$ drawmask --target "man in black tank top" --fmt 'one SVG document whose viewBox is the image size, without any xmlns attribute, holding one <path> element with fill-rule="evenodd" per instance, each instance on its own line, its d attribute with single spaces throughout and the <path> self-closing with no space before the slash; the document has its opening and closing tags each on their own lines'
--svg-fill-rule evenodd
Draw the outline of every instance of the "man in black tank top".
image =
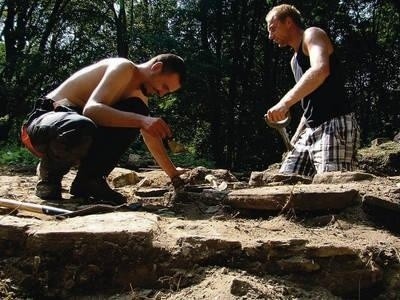
<svg viewBox="0 0 400 300">
<path fill-rule="evenodd" d="M 279 102 L 267 111 L 266 116 L 270 122 L 277 122 L 285 119 L 291 106 L 300 101 L 304 113 L 292 141 L 294 148 L 288 155 L 282 165 L 280 172 L 290 174 L 298 174 L 312 177 L 317 173 L 336 171 L 353 170 L 356 163 L 356 153 L 359 143 L 359 128 L 345 96 L 343 75 L 331 41 L 325 32 L 316 26 L 304 29 L 300 13 L 294 6 L 283 4 L 273 7 L 266 17 L 269 38 L 280 47 L 289 46 L 295 51 L 291 61 L 291 66 L 296 82 L 293 88 L 286 93 Z"/>
</svg>

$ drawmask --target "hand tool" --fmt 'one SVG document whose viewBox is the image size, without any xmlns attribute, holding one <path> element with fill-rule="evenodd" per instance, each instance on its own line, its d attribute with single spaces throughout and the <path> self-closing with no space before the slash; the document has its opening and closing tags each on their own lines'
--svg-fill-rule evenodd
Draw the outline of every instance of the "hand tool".
<svg viewBox="0 0 400 300">
<path fill-rule="evenodd" d="M 291 151 L 294 147 L 292 143 L 290 141 L 286 128 L 290 122 L 291 121 L 291 117 L 289 113 L 288 113 L 287 117 L 283 120 L 282 121 L 274 122 L 269 121 L 267 117 L 265 115 L 265 120 L 269 127 L 273 128 L 277 130 L 281 136 L 285 144 L 287 151 Z"/>
<path fill-rule="evenodd" d="M 62 214 L 71 213 L 72 211 L 55 207 L 44 205 L 26 202 L 19 201 L 10 199 L 0 198 L 0 205 L 1 207 L 5 207 L 13 209 L 17 209 L 24 210 L 37 213 L 40 213 L 53 216 Z"/>
<path fill-rule="evenodd" d="M 98 204 L 90 205 L 82 209 L 77 210 L 73 211 L 51 206 L 20 201 L 10 199 L 0 198 L 0 207 L 4 207 L 13 209 L 22 210 L 53 216 L 62 218 L 80 216 L 95 214 L 106 213 L 117 211 L 136 211 L 140 209 L 142 205 L 138 203 L 124 204 L 117 206 L 110 205 L 104 204 Z"/>
</svg>

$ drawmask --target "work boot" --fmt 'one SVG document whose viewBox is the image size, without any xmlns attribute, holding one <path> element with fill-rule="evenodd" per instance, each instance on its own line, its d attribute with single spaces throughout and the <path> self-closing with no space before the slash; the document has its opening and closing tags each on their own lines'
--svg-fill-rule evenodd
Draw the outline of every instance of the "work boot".
<svg viewBox="0 0 400 300">
<path fill-rule="evenodd" d="M 94 200 L 110 202 L 115 203 L 113 204 L 118 205 L 126 203 L 126 198 L 120 193 L 111 189 L 107 182 L 105 177 L 91 178 L 86 178 L 82 176 L 77 175 L 71 186 L 70 190 L 70 194 L 78 197 L 89 198 L 93 198 Z"/>
<path fill-rule="evenodd" d="M 61 181 L 55 182 L 51 182 L 43 180 L 41 180 L 37 183 L 35 193 L 35 195 L 44 200 L 50 200 L 55 199 L 53 200 L 58 200 L 62 199 L 61 188 Z"/>
<path fill-rule="evenodd" d="M 63 173 L 54 173 L 49 172 L 48 168 L 46 168 L 47 163 L 42 160 L 37 167 L 37 173 L 39 180 L 36 186 L 35 195 L 44 200 L 56 200 L 62 199 L 62 195 L 61 191 L 62 189 L 61 184 Z"/>
</svg>

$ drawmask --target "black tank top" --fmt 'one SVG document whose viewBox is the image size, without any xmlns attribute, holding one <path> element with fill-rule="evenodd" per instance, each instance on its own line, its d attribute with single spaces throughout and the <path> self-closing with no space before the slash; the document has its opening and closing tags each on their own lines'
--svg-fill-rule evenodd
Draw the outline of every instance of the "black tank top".
<svg viewBox="0 0 400 300">
<path fill-rule="evenodd" d="M 302 107 L 304 111 L 304 116 L 307 120 L 308 125 L 311 127 L 316 127 L 320 125 L 324 122 L 336 117 L 344 115 L 350 112 L 350 107 L 345 95 L 344 84 L 344 80 L 341 68 L 340 67 L 340 63 L 335 54 L 334 51 L 330 56 L 330 74 L 320 86 L 313 92 L 302 99 Z M 301 42 L 297 55 L 295 55 L 295 59 L 300 67 L 303 73 L 307 71 L 310 67 L 310 58 L 304 54 L 302 50 L 302 44 Z"/>
</svg>

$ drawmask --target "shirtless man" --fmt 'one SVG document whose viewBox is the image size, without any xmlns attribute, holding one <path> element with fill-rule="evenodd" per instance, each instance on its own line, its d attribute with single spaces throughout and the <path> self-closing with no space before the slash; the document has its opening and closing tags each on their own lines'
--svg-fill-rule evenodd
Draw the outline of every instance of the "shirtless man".
<svg viewBox="0 0 400 300">
<path fill-rule="evenodd" d="M 304 28 L 301 19 L 301 14 L 295 7 L 287 4 L 282 4 L 272 8 L 266 17 L 269 38 L 280 47 L 291 47 L 294 52 L 291 62 L 292 69 L 296 83 L 278 102 L 267 111 L 266 116 L 270 122 L 276 122 L 285 119 L 290 107 L 300 101 L 304 113 L 296 132 L 291 140 L 295 148 L 290 151 L 281 167 L 280 172 L 288 174 L 298 174 L 311 177 L 318 173 L 334 171 L 352 171 L 356 164 L 356 155 L 359 142 L 359 129 L 355 116 L 350 107 L 344 88 L 344 81 L 339 60 L 336 55 L 332 42 L 326 33 L 321 28 L 315 27 Z"/>
<path fill-rule="evenodd" d="M 36 195 L 43 199 L 61 199 L 61 180 L 73 165 L 79 164 L 77 175 L 71 186 L 70 193 L 78 197 L 92 198 L 119 204 L 126 202 L 125 197 L 108 186 L 106 178 L 130 144 L 141 133 L 148 148 L 157 162 L 173 181 L 179 181 L 180 172 L 170 160 L 161 140 L 172 136 L 171 130 L 162 119 L 149 116 L 147 97 L 155 94 L 162 96 L 177 91 L 180 87 L 185 75 L 184 61 L 178 56 L 171 54 L 161 54 L 142 64 L 136 64 L 124 58 L 113 58 L 105 59 L 84 68 L 75 73 L 54 90 L 36 102 L 35 107 L 22 127 L 22 139 L 27 148 L 41 158 L 38 170 L 39 180 L 36 187 Z"/>
</svg>

